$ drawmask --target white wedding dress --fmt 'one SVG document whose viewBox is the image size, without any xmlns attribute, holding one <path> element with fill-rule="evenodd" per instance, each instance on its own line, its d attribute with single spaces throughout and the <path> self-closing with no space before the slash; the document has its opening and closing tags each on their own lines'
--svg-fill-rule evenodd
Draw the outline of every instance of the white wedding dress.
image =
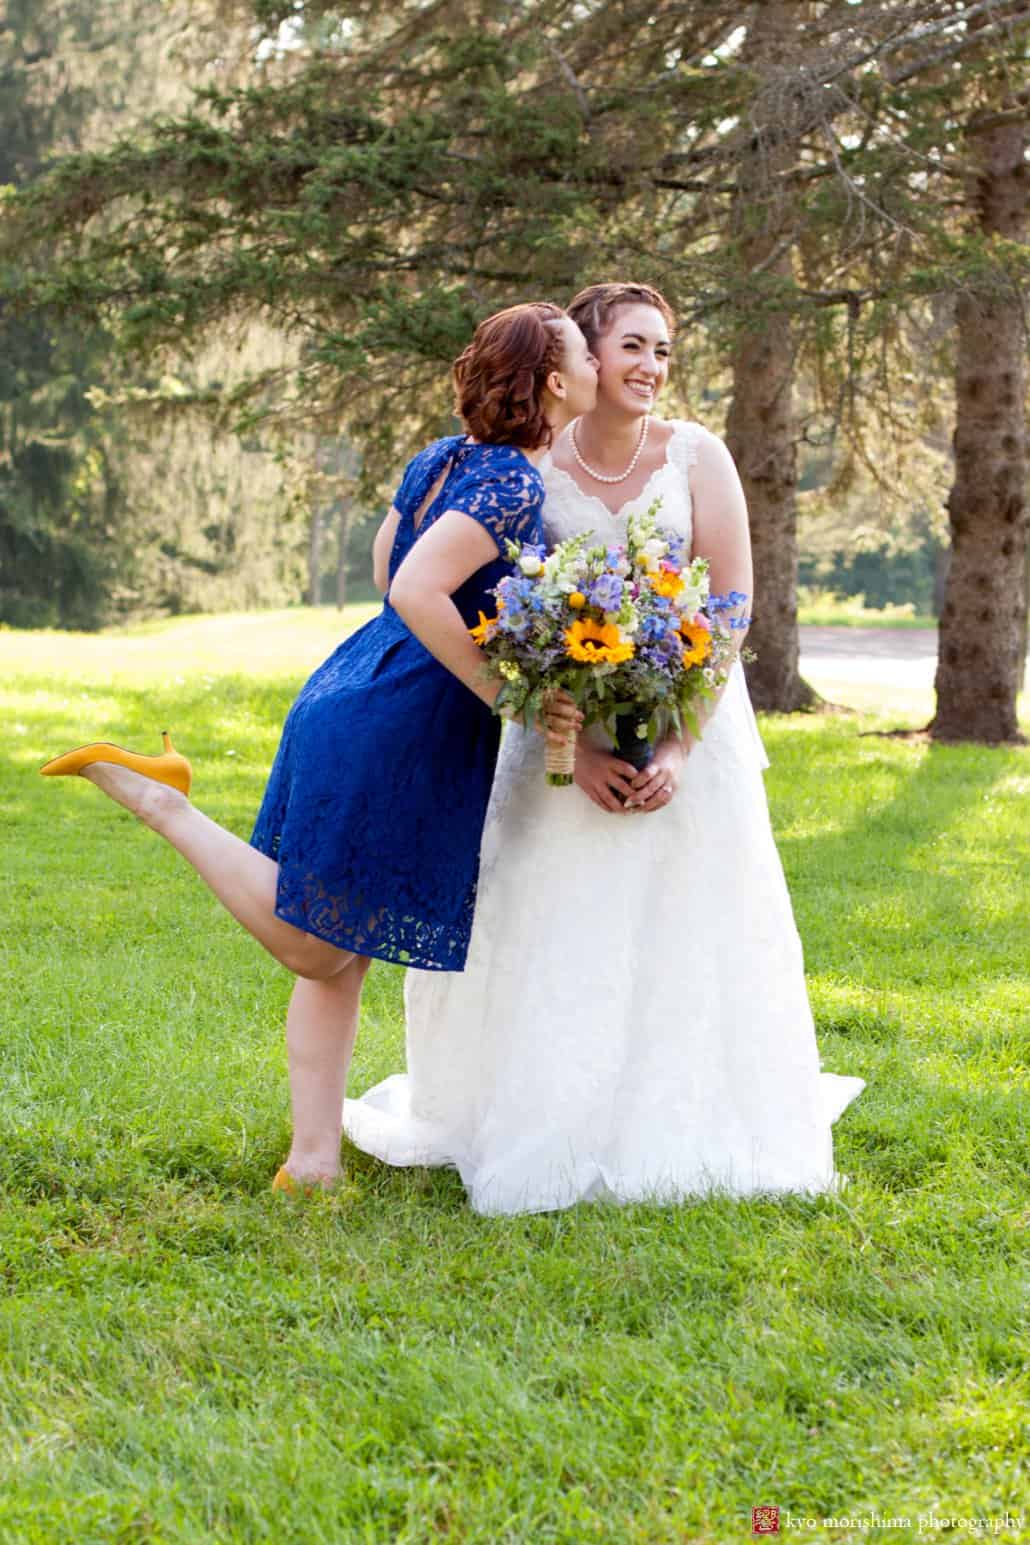
<svg viewBox="0 0 1030 1545">
<path fill-rule="evenodd" d="M 654 814 L 622 816 L 600 810 L 577 788 L 555 789 L 544 782 L 542 737 L 513 725 L 506 729 L 485 829 L 475 921 L 465 973 L 407 972 L 407 1068 L 344 1106 L 344 1131 L 357 1146 L 394 1165 L 456 1165 L 475 1209 L 484 1213 L 544 1212 L 585 1200 L 672 1200 L 705 1193 L 816 1192 L 836 1190 L 831 1124 L 863 1087 L 863 1080 L 821 1073 L 798 936 L 770 825 L 762 777 L 766 761 L 739 664 L 668 805 Z M 606 543 L 622 539 L 626 514 L 661 498 L 660 522 L 691 533 L 689 472 L 703 427 L 676 421 L 664 464 L 617 516 L 545 461 L 545 527 L 550 543 L 590 528 Z"/>
</svg>

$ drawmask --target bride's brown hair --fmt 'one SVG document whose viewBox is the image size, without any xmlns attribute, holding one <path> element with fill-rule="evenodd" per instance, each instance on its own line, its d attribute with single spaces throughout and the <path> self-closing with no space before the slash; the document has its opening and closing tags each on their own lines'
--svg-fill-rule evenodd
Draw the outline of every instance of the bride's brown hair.
<svg viewBox="0 0 1030 1545">
<path fill-rule="evenodd" d="M 455 410 L 470 434 L 479 442 L 509 444 L 530 450 L 550 443 L 552 436 L 540 399 L 549 373 L 560 367 L 563 355 L 563 339 L 557 324 L 567 317 L 565 310 L 551 302 L 530 302 L 508 308 L 480 322 L 470 343 L 454 363 Z"/>
<path fill-rule="evenodd" d="M 619 306 L 633 304 L 650 305 L 660 312 L 671 334 L 675 331 L 676 319 L 672 308 L 659 291 L 651 286 L 630 282 L 613 282 L 589 286 L 578 293 L 567 307 L 569 317 L 577 324 L 586 337 L 589 348 L 593 350 L 611 325 L 614 313 Z"/>
</svg>

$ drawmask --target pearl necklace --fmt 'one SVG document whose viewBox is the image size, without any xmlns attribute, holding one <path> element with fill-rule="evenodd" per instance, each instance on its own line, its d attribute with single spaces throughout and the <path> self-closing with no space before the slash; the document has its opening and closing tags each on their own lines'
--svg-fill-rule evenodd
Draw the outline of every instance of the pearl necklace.
<svg viewBox="0 0 1030 1545">
<path fill-rule="evenodd" d="M 571 445 L 574 457 L 579 466 L 593 479 L 606 484 L 615 484 L 625 481 L 635 470 L 643 450 L 648 435 L 650 415 L 644 415 L 638 443 L 629 465 L 623 473 L 613 476 L 599 473 L 587 464 L 580 453 L 576 438 L 576 422 L 572 425 L 570 433 Z"/>
</svg>

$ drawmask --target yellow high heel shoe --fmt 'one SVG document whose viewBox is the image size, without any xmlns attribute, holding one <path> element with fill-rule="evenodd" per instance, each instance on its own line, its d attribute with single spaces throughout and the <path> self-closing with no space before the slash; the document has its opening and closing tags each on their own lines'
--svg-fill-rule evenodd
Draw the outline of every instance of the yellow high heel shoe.
<svg viewBox="0 0 1030 1545">
<path fill-rule="evenodd" d="M 332 1180 L 297 1180 L 283 1164 L 278 1170 L 271 1184 L 271 1191 L 294 1197 L 308 1197 L 318 1195 L 343 1195 L 347 1189 L 342 1175 Z"/>
<path fill-rule="evenodd" d="M 39 770 L 42 776 L 77 775 L 86 767 L 98 761 L 123 766 L 154 780 L 169 785 L 185 795 L 189 794 L 192 781 L 191 765 L 186 758 L 174 750 L 169 733 L 162 732 L 164 752 L 158 755 L 143 755 L 134 753 L 108 742 L 96 742 L 80 747 L 50 761 Z"/>
</svg>

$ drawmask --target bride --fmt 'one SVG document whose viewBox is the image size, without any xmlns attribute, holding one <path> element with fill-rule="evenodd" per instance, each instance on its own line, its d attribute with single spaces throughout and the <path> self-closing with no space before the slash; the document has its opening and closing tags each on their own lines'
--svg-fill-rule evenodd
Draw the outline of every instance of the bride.
<svg viewBox="0 0 1030 1545">
<path fill-rule="evenodd" d="M 699 740 L 668 738 L 640 774 L 617 756 L 598 728 L 580 733 L 575 790 L 546 786 L 540 739 L 513 724 L 506 732 L 484 832 L 475 920 L 465 974 L 407 974 L 407 1074 L 393 1076 L 344 1107 L 344 1128 L 355 1145 L 394 1165 L 456 1165 L 475 1209 L 488 1214 L 552 1210 L 583 1200 L 673 1200 L 694 1194 L 835 1191 L 831 1124 L 863 1087 L 862 1080 L 821 1073 L 799 939 L 770 825 L 762 779 L 765 760 L 739 661 Z M 659 517 L 709 560 L 713 593 L 752 590 L 746 506 L 736 469 L 722 441 L 699 424 L 650 416 L 668 372 L 673 316 L 660 293 L 639 284 L 604 284 L 585 289 L 568 308 L 600 364 L 596 409 L 567 428 L 543 463 L 545 533 L 550 544 L 590 529 L 605 544 L 623 540 L 627 516 L 661 499 Z"/>
</svg>

